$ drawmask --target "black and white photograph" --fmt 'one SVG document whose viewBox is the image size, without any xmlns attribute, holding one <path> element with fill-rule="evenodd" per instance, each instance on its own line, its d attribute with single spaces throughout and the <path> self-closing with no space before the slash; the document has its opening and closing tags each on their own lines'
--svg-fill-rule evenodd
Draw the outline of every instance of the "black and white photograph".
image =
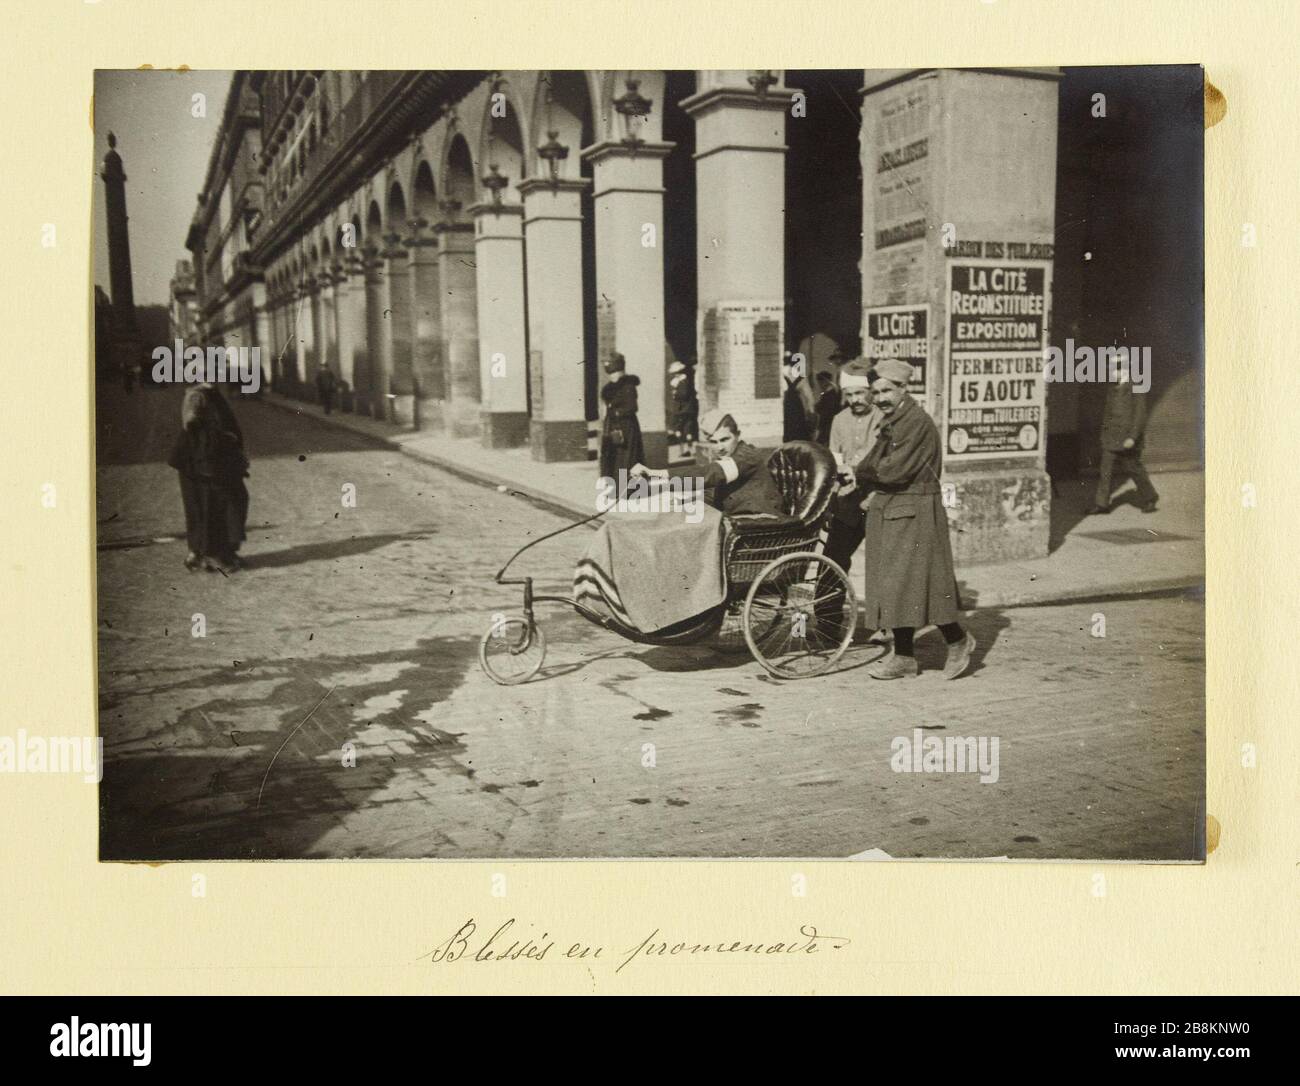
<svg viewBox="0 0 1300 1086">
<path fill-rule="evenodd" d="M 702 70 L 96 70 L 94 84 L 93 397 L 100 860 L 575 859 L 1083 860 L 1201 863 L 1206 859 L 1205 466 L 1205 70 L 1188 65 Z"/>
</svg>

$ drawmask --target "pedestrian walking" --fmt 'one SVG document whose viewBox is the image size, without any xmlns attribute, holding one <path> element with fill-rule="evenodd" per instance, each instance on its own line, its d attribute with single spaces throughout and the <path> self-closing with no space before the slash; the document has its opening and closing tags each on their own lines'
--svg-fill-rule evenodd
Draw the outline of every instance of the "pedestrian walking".
<svg viewBox="0 0 1300 1086">
<path fill-rule="evenodd" d="M 782 368 L 785 387 L 783 397 L 783 441 L 812 440 L 814 435 L 813 418 L 813 397 L 806 378 L 803 360 L 793 361 L 790 352 L 786 353 Z"/>
<path fill-rule="evenodd" d="M 229 575 L 242 567 L 237 552 L 245 537 L 249 497 L 244 481 L 250 465 L 243 451 L 242 435 L 229 405 L 214 386 L 205 384 L 187 390 L 182 403 L 182 425 L 167 462 L 178 472 L 185 516 L 188 553 L 184 564 L 192 571 L 203 568 Z"/>
<path fill-rule="evenodd" d="M 615 479 L 619 495 L 625 491 L 628 479 L 628 472 L 645 458 L 642 436 L 637 415 L 639 377 L 626 373 L 626 360 L 621 353 L 614 353 L 604 366 L 610 379 L 600 391 L 605 410 L 600 443 L 600 476 Z"/>
<path fill-rule="evenodd" d="M 1125 476 L 1132 478 L 1136 487 L 1136 504 L 1145 513 L 1155 513 L 1159 496 L 1153 485 L 1141 460 L 1148 409 L 1147 393 L 1135 391 L 1132 383 L 1129 364 L 1126 355 L 1120 362 L 1116 372 L 1116 380 L 1108 386 L 1101 432 L 1101 452 L 1098 484 L 1093 505 L 1087 515 L 1108 514 L 1111 510 L 1112 483 L 1117 479 L 1121 486 Z"/>
<path fill-rule="evenodd" d="M 947 519 L 940 492 L 941 440 L 933 421 L 906 391 L 911 374 L 910 364 L 893 358 L 876 363 L 872 376 L 873 403 L 882 415 L 877 442 L 855 470 L 855 481 L 869 493 L 864 529 L 865 557 L 864 613 L 868 627 L 893 629 L 893 649 L 867 669 L 872 678 L 885 680 L 916 676 L 919 671 L 913 644 L 916 629 L 932 624 L 938 627 L 948 645 L 944 676 L 954 680 L 968 668 L 976 640 L 958 624 L 959 603 Z"/>
<path fill-rule="evenodd" d="M 698 420 L 699 406 L 692 376 L 684 363 L 676 359 L 669 367 L 669 382 L 672 394 L 673 416 L 673 429 L 684 455 L 690 455 L 698 438 Z"/>
<path fill-rule="evenodd" d="M 336 390 L 336 378 L 327 362 L 321 367 L 316 376 L 318 399 L 326 415 L 330 414 L 332 409 Z"/>
<path fill-rule="evenodd" d="M 812 440 L 825 445 L 831 445 L 831 428 L 837 417 L 842 413 L 845 403 L 843 398 L 844 386 L 842 382 L 838 388 L 830 374 L 825 371 L 819 371 L 816 378 L 818 384 L 819 394 L 814 406 L 816 426 Z"/>
</svg>

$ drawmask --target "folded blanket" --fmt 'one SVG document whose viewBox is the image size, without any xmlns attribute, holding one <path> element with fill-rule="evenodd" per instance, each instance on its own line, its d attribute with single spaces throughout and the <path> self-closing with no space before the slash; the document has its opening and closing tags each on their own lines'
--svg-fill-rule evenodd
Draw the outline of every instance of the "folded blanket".
<svg viewBox="0 0 1300 1086">
<path fill-rule="evenodd" d="M 727 592 L 723 564 L 724 518 L 714 509 L 702 506 L 703 516 L 699 523 L 689 523 L 680 512 L 622 514 L 613 512 L 599 529 L 574 573 L 574 598 L 603 605 L 618 622 L 648 634 L 699 615 L 722 603 Z"/>
</svg>

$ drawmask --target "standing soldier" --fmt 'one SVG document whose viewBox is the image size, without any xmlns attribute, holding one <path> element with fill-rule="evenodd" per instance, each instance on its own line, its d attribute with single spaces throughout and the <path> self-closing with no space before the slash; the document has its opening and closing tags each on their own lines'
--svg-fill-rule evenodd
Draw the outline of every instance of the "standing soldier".
<svg viewBox="0 0 1300 1086">
<path fill-rule="evenodd" d="M 1101 454 L 1098 485 L 1093 506 L 1088 511 L 1088 515 L 1109 513 L 1113 475 L 1118 474 L 1121 484 L 1125 475 L 1130 476 L 1135 483 L 1137 504 L 1144 513 L 1155 512 L 1159 497 L 1141 461 L 1141 454 L 1148 412 L 1147 395 L 1134 390 L 1126 351 L 1119 363 L 1116 379 L 1108 388 L 1104 411 L 1101 436 Z"/>
<path fill-rule="evenodd" d="M 944 676 L 954 680 L 968 668 L 976 640 L 958 624 L 959 603 L 947 521 L 940 490 L 941 442 L 935 424 L 905 390 L 911 375 L 910 363 L 886 358 L 875 365 L 871 387 L 882 418 L 878 441 L 855 471 L 857 483 L 870 492 L 865 521 L 865 619 L 868 627 L 893 629 L 893 650 L 868 668 L 873 679 L 892 679 L 916 676 L 919 671 L 913 648 L 914 632 L 930 623 L 938 627 L 948 645 Z"/>
</svg>

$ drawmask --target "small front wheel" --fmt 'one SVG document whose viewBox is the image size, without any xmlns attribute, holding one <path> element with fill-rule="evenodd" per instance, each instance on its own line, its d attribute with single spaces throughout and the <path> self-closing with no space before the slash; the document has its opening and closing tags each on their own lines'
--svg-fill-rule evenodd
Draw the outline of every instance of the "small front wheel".
<svg viewBox="0 0 1300 1086">
<path fill-rule="evenodd" d="M 753 582 L 745 599 L 743 622 L 746 642 L 754 658 L 772 675 L 788 679 L 808 677 L 823 673 L 840 659 L 852 639 L 857 619 L 857 600 L 849 578 L 840 565 L 812 551 L 782 556 L 766 566 Z"/>
<path fill-rule="evenodd" d="M 547 645 L 542 629 L 530 618 L 516 618 L 496 620 L 481 638 L 479 648 L 479 662 L 487 676 L 500 685 L 514 685 L 523 683 L 534 677 L 543 665 Z"/>
</svg>

